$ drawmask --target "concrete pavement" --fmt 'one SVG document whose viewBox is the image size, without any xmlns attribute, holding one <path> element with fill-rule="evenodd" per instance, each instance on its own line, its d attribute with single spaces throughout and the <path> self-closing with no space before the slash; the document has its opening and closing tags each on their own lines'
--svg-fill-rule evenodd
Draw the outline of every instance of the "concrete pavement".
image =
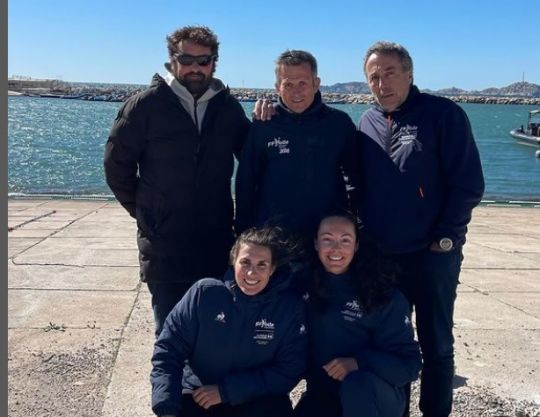
<svg viewBox="0 0 540 417">
<path fill-rule="evenodd" d="M 135 223 L 116 202 L 95 200 L 24 200 L 8 200 L 8 301 L 8 330 L 9 410 L 12 417 L 25 414 L 61 416 L 71 414 L 82 406 L 90 415 L 144 417 L 152 417 L 148 379 L 153 339 L 153 323 L 149 296 L 145 285 L 139 285 Z M 540 220 L 540 207 L 504 207 L 487 205 L 475 209 L 469 233 L 455 314 L 456 358 L 456 391 L 484 386 L 499 397 L 540 403 Z"/>
</svg>

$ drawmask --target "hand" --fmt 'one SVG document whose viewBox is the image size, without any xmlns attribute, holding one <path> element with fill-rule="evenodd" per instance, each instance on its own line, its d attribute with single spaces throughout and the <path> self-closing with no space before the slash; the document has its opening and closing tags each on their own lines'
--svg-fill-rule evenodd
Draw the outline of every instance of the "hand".
<svg viewBox="0 0 540 417">
<path fill-rule="evenodd" d="M 207 409 L 222 402 L 218 387 L 217 385 L 205 385 L 193 391 L 193 399 L 197 404 L 205 409 Z"/>
<path fill-rule="evenodd" d="M 252 113 L 252 117 L 254 120 L 267 121 L 271 119 L 276 113 L 276 110 L 272 101 L 268 99 L 258 99 L 256 103 Z"/>
<path fill-rule="evenodd" d="M 429 250 L 435 252 L 446 252 L 446 251 L 442 249 L 437 241 L 433 241 L 429 247 Z"/>
<path fill-rule="evenodd" d="M 343 381 L 350 372 L 358 370 L 358 365 L 356 359 L 349 357 L 343 358 L 336 358 L 324 365 L 323 368 L 330 377 L 339 381 Z"/>
</svg>

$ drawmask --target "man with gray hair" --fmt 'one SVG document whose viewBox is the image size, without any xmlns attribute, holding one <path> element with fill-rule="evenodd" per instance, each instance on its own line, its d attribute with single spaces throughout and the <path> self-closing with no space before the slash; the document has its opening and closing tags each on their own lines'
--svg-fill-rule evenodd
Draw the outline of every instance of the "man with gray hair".
<svg viewBox="0 0 540 417">
<path fill-rule="evenodd" d="M 317 74 L 317 61 L 309 52 L 298 50 L 287 50 L 278 57 L 275 68 L 276 80 L 275 87 L 279 97 L 276 113 L 269 122 L 254 121 L 240 158 L 236 179 L 237 230 L 242 231 L 249 227 L 270 224 L 282 226 L 300 238 L 311 242 L 320 218 L 333 207 L 345 207 L 350 205 L 344 174 L 348 177 L 353 187 L 357 181 L 357 164 L 355 160 L 356 138 L 354 123 L 347 114 L 324 104 L 319 91 L 320 80 Z"/>
<path fill-rule="evenodd" d="M 473 208 L 480 202 L 484 189 L 484 181 L 480 159 L 468 118 L 462 108 L 448 99 L 423 93 L 413 84 L 413 63 L 408 51 L 401 45 L 388 42 L 378 42 L 367 50 L 364 61 L 364 70 L 367 81 L 376 102 L 375 106 L 363 114 L 360 120 L 359 163 L 362 178 L 359 195 L 359 211 L 365 239 L 373 241 L 385 253 L 391 256 L 400 266 L 399 286 L 415 309 L 417 330 L 423 358 L 423 367 L 421 379 L 420 408 L 424 417 L 447 417 L 451 413 L 454 366 L 453 311 L 462 259 L 462 249 Z"/>
</svg>

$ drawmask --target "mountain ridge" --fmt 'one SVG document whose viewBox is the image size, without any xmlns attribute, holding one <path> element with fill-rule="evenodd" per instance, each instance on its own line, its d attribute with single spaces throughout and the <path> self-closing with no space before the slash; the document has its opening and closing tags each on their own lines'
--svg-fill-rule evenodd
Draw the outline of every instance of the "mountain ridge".
<svg viewBox="0 0 540 417">
<path fill-rule="evenodd" d="M 469 91 L 454 87 L 436 90 L 426 89 L 422 89 L 423 92 L 439 95 L 448 96 L 457 96 L 461 95 L 476 96 L 526 97 L 535 98 L 540 98 L 540 85 L 534 83 L 524 82 L 516 82 L 501 88 L 492 87 L 481 90 L 477 90 Z M 369 86 L 364 82 L 352 81 L 351 82 L 337 83 L 329 86 L 321 85 L 319 90 L 323 93 L 336 94 L 370 94 Z"/>
</svg>

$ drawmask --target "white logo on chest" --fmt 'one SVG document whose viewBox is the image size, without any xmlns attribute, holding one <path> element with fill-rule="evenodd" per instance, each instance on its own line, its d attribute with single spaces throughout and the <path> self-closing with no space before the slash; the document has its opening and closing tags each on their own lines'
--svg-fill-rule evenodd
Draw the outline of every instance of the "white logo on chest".
<svg viewBox="0 0 540 417">
<path fill-rule="evenodd" d="M 277 148 L 279 152 L 279 154 L 289 154 L 290 152 L 289 144 L 289 140 L 285 139 L 280 139 L 282 138 L 278 137 L 267 142 L 267 146 L 269 149 L 273 148 Z"/>
<path fill-rule="evenodd" d="M 261 345 L 265 345 L 269 343 L 269 341 L 273 340 L 274 338 L 275 324 L 263 318 L 255 323 L 255 333 L 253 338 L 257 344 Z"/>
<path fill-rule="evenodd" d="M 401 145 L 408 145 L 412 146 L 414 150 L 418 151 L 422 151 L 422 143 L 417 139 L 418 133 L 418 127 L 416 126 L 406 125 L 400 128 L 399 133 L 398 139 Z"/>
<path fill-rule="evenodd" d="M 270 322 L 263 318 L 255 323 L 255 327 L 258 328 L 270 330 L 273 330 L 275 327 L 274 323 Z"/>
<path fill-rule="evenodd" d="M 347 321 L 354 321 L 361 318 L 363 316 L 363 312 L 362 312 L 359 304 L 358 301 L 354 299 L 350 301 L 345 303 L 344 307 L 345 307 L 341 312 L 343 319 Z"/>
</svg>

